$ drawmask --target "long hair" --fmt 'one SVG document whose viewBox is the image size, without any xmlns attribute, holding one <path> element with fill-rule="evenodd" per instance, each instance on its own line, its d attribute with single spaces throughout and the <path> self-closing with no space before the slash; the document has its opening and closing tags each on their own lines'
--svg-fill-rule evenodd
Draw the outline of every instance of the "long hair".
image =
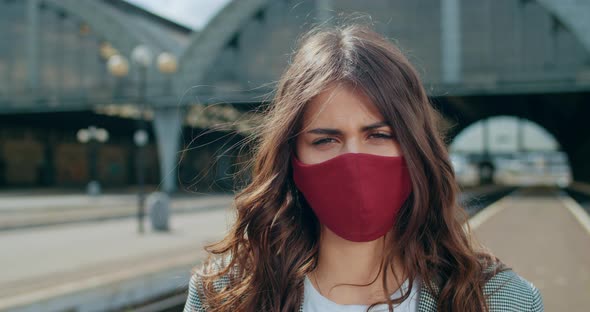
<svg viewBox="0 0 590 312">
<path fill-rule="evenodd" d="M 317 265 L 319 224 L 309 205 L 294 186 L 289 159 L 297 135 L 301 128 L 305 105 L 332 83 L 345 83 L 362 88 L 376 106 L 394 133 L 408 165 L 412 183 L 412 193 L 403 206 L 398 220 L 391 231 L 396 239 L 392 246 L 387 246 L 381 270 L 392 270 L 395 257 L 412 283 L 416 276 L 425 282 L 424 287 L 436 298 L 439 311 L 488 311 L 482 285 L 499 269 L 489 271 L 490 264 L 500 263 L 498 259 L 476 248 L 465 225 L 466 215 L 458 203 L 458 187 L 438 123 L 439 116 L 432 107 L 417 72 L 400 50 L 391 42 L 365 25 L 345 25 L 313 29 L 301 37 L 292 60 L 278 83 L 273 100 L 265 111 L 265 121 L 255 139 L 250 182 L 235 196 L 236 221 L 224 240 L 206 247 L 209 257 L 200 271 L 202 302 L 212 311 L 297 311 L 301 303 L 304 278 Z M 222 278 L 229 281 L 226 288 L 215 287 L 215 281 Z M 392 304 L 408 298 L 406 291 L 399 300 L 384 300 L 392 310 Z M 386 273 L 382 283 L 387 295 Z"/>
</svg>

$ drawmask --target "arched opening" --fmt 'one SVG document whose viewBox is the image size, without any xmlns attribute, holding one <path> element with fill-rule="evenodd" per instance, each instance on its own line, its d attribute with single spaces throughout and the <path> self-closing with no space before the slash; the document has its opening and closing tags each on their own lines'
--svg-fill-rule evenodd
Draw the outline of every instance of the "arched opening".
<svg viewBox="0 0 590 312">
<path fill-rule="evenodd" d="M 450 146 L 451 157 L 459 184 L 466 185 L 489 184 L 490 183 L 519 186 L 542 185 L 565 187 L 571 183 L 572 175 L 568 157 L 554 136 L 538 124 L 529 120 L 512 116 L 496 116 L 475 122 L 466 128 L 457 135 Z"/>
</svg>

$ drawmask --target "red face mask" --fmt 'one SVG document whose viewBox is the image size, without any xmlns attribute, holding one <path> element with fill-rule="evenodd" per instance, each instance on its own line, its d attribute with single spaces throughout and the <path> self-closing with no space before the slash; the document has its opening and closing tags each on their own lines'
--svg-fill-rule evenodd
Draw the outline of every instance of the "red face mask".
<svg viewBox="0 0 590 312">
<path fill-rule="evenodd" d="M 362 242 L 372 241 L 386 234 L 393 226 L 400 209 L 412 190 L 411 179 L 403 156 L 384 156 L 362 153 L 346 153 L 317 164 L 303 164 L 292 152 L 291 157 L 294 182 L 312 208 L 320 222 L 337 235 L 349 241 Z"/>
</svg>

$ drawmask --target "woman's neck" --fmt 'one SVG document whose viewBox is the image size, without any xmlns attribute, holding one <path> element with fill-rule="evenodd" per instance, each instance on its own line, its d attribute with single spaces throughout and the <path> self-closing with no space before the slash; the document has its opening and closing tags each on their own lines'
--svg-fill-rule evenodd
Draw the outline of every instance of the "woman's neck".
<svg viewBox="0 0 590 312">
<path fill-rule="evenodd" d="M 384 254 L 385 237 L 369 242 L 354 242 L 348 241 L 338 236 L 327 228 L 323 227 L 319 247 L 318 266 L 309 276 L 316 289 L 325 297 L 339 304 L 371 304 L 385 299 L 382 281 L 383 273 L 380 269 Z M 398 289 L 404 279 L 397 281 L 389 268 L 387 275 L 388 292 L 392 293 Z M 400 267 L 394 263 L 394 271 L 402 279 Z M 364 285 L 371 284 L 367 286 L 351 286 L 342 284 Z"/>
</svg>

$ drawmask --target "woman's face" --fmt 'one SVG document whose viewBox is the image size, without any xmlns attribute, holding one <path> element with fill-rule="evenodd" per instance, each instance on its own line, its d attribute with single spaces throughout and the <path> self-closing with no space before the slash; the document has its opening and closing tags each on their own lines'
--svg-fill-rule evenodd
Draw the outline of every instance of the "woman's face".
<svg viewBox="0 0 590 312">
<path fill-rule="evenodd" d="M 307 164 L 319 163 L 345 153 L 364 153 L 385 156 L 398 156 L 402 154 L 398 143 L 393 138 L 394 134 L 372 102 L 360 88 L 355 89 L 345 84 L 335 84 L 330 86 L 324 91 L 310 101 L 305 108 L 303 119 L 303 127 L 296 139 L 295 153 L 300 161 Z"/>
</svg>

